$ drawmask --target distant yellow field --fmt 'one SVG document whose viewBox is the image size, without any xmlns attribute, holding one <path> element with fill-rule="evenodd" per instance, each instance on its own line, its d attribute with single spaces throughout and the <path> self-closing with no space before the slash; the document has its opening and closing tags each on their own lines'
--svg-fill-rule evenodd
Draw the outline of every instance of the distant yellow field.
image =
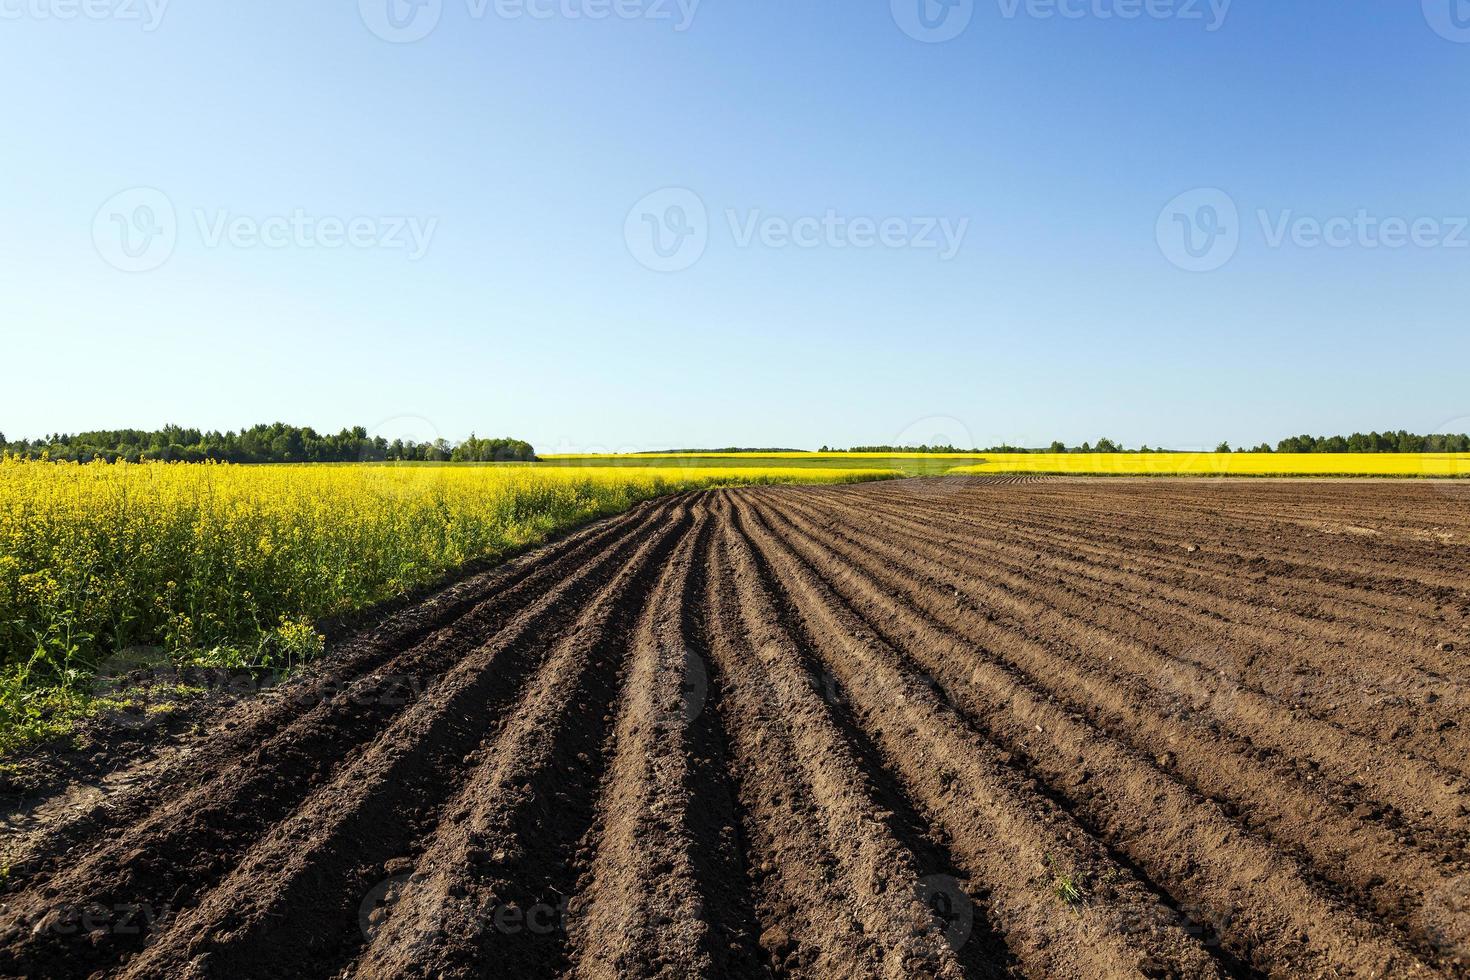
<svg viewBox="0 0 1470 980">
<path fill-rule="evenodd" d="M 1062 454 L 770 453 L 746 454 L 697 453 L 687 454 L 567 455 L 547 457 L 543 466 L 574 468 L 632 467 L 697 471 L 715 467 L 739 470 L 754 468 L 859 468 L 909 476 L 930 476 L 976 474 L 1047 474 L 1111 476 L 1314 476 L 1434 478 L 1470 478 L 1470 454 L 1363 454 L 1149 453 L 1066 453 Z"/>
<path fill-rule="evenodd" d="M 984 454 L 980 463 L 952 468 L 949 472 L 959 474 L 1035 473 L 1040 474 L 1180 476 L 1355 476 L 1421 478 L 1430 477 L 1470 477 L 1470 454 L 1376 454 L 1130 453 L 1109 454 Z"/>
</svg>

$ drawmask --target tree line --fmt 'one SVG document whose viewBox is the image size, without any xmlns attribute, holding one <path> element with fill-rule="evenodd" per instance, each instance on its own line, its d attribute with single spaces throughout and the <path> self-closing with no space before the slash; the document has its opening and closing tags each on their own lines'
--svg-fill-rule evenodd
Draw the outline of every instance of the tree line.
<svg viewBox="0 0 1470 980">
<path fill-rule="evenodd" d="M 473 435 L 455 445 L 442 438 L 428 442 L 369 436 L 365 427 L 347 428 L 336 434 L 321 434 L 312 428 L 273 423 L 233 432 L 208 431 L 171 425 L 155 431 L 125 429 L 49 435 L 39 439 L 8 442 L 0 432 L 0 453 L 31 459 L 80 462 L 211 461 L 250 464 L 279 463 L 400 462 L 535 462 L 538 458 L 531 444 L 512 438 L 483 439 Z"/>
<path fill-rule="evenodd" d="M 1286 453 L 1470 453 L 1470 434 L 1419 435 L 1399 430 L 1386 432 L 1355 433 L 1350 436 L 1294 436 L 1281 440 L 1274 448 L 1267 442 L 1250 449 L 1233 450 L 1228 442 L 1219 443 L 1215 452 Z M 1119 453 L 1123 452 L 1164 453 L 1172 450 L 1152 449 L 1146 445 L 1137 450 L 1127 450 L 1112 440 L 1103 437 L 1095 445 L 1085 442 L 1080 446 L 1071 447 L 1057 440 L 1044 449 L 997 445 L 988 449 L 963 449 L 951 445 L 895 446 L 865 446 L 844 450 L 823 446 L 820 451 L 826 453 L 899 453 L 932 454 L 984 453 L 1005 454 Z"/>
<path fill-rule="evenodd" d="M 1454 434 L 1416 435 L 1403 430 L 1366 433 L 1358 433 L 1348 436 L 1315 437 L 1308 435 L 1295 436 L 1281 441 L 1277 447 L 1277 452 L 1313 453 L 1470 453 L 1470 434 Z"/>
</svg>

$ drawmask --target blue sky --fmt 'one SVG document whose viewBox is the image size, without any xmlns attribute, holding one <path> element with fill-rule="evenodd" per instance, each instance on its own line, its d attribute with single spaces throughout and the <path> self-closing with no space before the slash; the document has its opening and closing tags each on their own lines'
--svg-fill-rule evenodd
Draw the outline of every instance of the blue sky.
<svg viewBox="0 0 1470 980">
<path fill-rule="evenodd" d="M 0 78 L 9 94 L 0 159 L 0 430 L 13 437 L 80 428 L 182 424 L 227 428 L 277 419 L 329 429 L 359 423 L 391 435 L 517 434 L 545 451 L 757 444 L 801 447 L 946 438 L 980 444 L 1113 439 L 1183 448 L 1368 428 L 1468 429 L 1470 147 L 1462 98 L 1470 81 L 1470 2 L 1330 3 L 1284 0 L 1059 0 L 953 0 L 751 2 L 671 0 L 396 0 L 396 35 L 384 1 L 0 0 Z"/>
</svg>

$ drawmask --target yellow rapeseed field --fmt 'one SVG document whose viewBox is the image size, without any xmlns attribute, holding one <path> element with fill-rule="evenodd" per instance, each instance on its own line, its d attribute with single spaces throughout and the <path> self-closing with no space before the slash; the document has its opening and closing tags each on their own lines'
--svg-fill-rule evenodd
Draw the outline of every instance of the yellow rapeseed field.
<svg viewBox="0 0 1470 980">
<path fill-rule="evenodd" d="M 123 649 L 158 646 L 178 660 L 215 666 L 284 667 L 320 650 L 313 622 L 399 595 L 475 559 L 492 559 L 566 528 L 664 494 L 707 486 L 775 482 L 839 482 L 893 475 L 857 468 L 726 467 L 676 471 L 660 468 L 544 467 L 533 465 L 279 465 L 50 463 L 0 459 L 0 752 L 5 751 L 7 721 L 36 714 L 34 699 L 54 701 L 58 692 L 85 689 L 99 664 Z"/>
<path fill-rule="evenodd" d="M 725 453 L 597 455 L 566 455 L 546 457 L 546 464 L 570 467 L 625 465 L 690 470 L 705 466 L 763 465 L 801 467 L 856 467 L 887 470 L 899 475 L 918 476 L 982 474 L 1066 474 L 1084 476 L 1315 476 L 1435 478 L 1470 478 L 1470 454 L 1326 453 L 1297 454 L 1285 453 L 963 453 L 959 454 L 877 453 L 787 453 L 740 455 Z"/>
<path fill-rule="evenodd" d="M 1179 476 L 1357 476 L 1419 478 L 1470 477 L 1470 454 L 1313 453 L 1309 454 L 1273 453 L 1176 453 L 1038 454 L 982 454 L 975 464 L 952 467 L 948 472 L 958 474 L 1037 474 Z"/>
</svg>

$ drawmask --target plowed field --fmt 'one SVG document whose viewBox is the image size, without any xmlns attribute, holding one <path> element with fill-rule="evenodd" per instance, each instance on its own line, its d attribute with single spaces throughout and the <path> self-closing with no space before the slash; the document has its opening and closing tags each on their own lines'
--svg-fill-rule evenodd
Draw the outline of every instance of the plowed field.
<svg viewBox="0 0 1470 980">
<path fill-rule="evenodd" d="M 323 669 L 244 704 L 126 790 L 79 810 L 30 844 L 0 891 L 0 975 L 171 977 L 643 977 L 647 976 L 944 977 L 1470 977 L 1470 493 L 1424 483 L 975 480 L 707 491 L 646 504 L 394 615 L 345 645 Z"/>
</svg>

